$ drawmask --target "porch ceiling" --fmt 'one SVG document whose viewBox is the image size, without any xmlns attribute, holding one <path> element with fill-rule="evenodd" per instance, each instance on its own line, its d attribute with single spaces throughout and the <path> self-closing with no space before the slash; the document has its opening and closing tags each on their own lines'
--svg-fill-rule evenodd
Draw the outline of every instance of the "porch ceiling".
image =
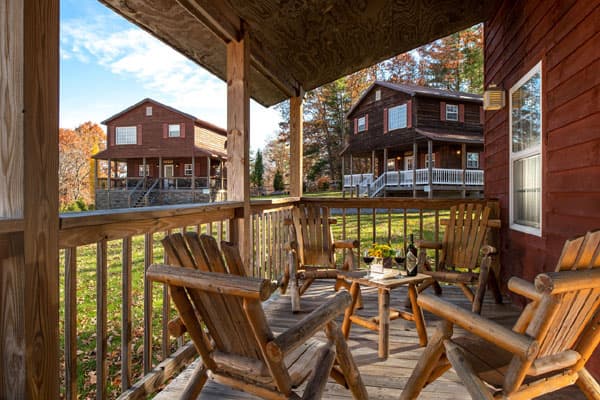
<svg viewBox="0 0 600 400">
<path fill-rule="evenodd" d="M 251 40 L 250 92 L 253 98 L 265 106 L 270 106 L 297 94 L 300 87 L 309 90 L 403 52 L 483 21 L 489 17 L 498 1 L 462 0 L 413 0 L 409 1 L 389 0 L 200 0 L 99 0 L 115 11 L 154 35 L 222 79 L 226 80 L 226 43 L 242 36 L 243 25 L 247 27 Z"/>
</svg>

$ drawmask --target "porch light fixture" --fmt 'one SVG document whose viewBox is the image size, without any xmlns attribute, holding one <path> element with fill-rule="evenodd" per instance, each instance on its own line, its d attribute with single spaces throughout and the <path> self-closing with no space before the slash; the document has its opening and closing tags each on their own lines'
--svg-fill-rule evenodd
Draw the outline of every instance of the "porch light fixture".
<svg viewBox="0 0 600 400">
<path fill-rule="evenodd" d="M 488 110 L 499 110 L 505 107 L 505 92 L 502 88 L 498 87 L 494 84 L 490 84 L 487 90 L 484 91 L 483 102 L 483 109 L 487 111 Z"/>
</svg>

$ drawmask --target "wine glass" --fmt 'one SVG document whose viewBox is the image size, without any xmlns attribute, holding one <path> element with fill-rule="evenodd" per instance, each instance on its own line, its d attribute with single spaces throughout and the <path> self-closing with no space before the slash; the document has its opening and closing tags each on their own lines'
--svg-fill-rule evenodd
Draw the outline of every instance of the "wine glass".
<svg viewBox="0 0 600 400">
<path fill-rule="evenodd" d="M 396 251 L 395 256 L 394 258 L 399 268 L 401 268 L 405 260 L 405 256 L 404 251 L 403 249 L 400 249 Z"/>
<path fill-rule="evenodd" d="M 372 262 L 373 262 L 374 258 L 369 252 L 369 250 L 365 250 L 363 254 L 363 259 L 364 261 L 369 267 Z"/>
</svg>

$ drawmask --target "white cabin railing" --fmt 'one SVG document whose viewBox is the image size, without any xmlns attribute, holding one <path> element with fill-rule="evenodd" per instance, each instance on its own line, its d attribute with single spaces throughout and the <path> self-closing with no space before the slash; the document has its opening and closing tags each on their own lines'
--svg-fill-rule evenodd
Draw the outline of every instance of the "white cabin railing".
<svg viewBox="0 0 600 400">
<path fill-rule="evenodd" d="M 344 176 L 344 187 L 358 188 L 358 195 L 361 196 L 367 195 L 374 198 L 384 187 L 411 187 L 413 184 L 413 170 L 404 170 L 402 171 L 388 171 L 373 180 L 373 174 L 357 174 Z M 472 170 L 433 168 L 432 170 L 431 183 L 435 185 L 447 185 L 462 186 L 464 176 L 464 186 L 483 186 L 484 182 L 484 170 Z M 429 170 L 426 168 L 414 170 L 417 185 L 429 185 Z"/>
</svg>

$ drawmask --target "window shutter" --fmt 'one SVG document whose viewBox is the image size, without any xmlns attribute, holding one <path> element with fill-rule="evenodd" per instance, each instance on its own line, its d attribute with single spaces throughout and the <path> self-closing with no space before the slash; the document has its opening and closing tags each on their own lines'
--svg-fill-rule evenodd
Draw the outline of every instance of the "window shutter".
<svg viewBox="0 0 600 400">
<path fill-rule="evenodd" d="M 163 138 L 168 138 L 168 124 L 163 124 Z"/>
<path fill-rule="evenodd" d="M 480 106 L 479 108 L 480 124 L 484 125 L 485 118 L 484 113 L 483 106 Z"/>
<path fill-rule="evenodd" d="M 407 117 L 407 128 L 412 128 L 412 101 L 409 100 L 407 103 L 407 109 L 406 107 Z"/>
<path fill-rule="evenodd" d="M 369 127 L 368 129 L 368 114 L 366 114 L 365 117 L 365 131 L 368 131 Z"/>
<path fill-rule="evenodd" d="M 185 123 L 181 123 L 180 126 L 180 136 L 181 138 L 185 138 Z"/>
<path fill-rule="evenodd" d="M 384 108 L 383 111 L 383 133 L 387 133 L 388 131 L 388 108 Z"/>
<path fill-rule="evenodd" d="M 137 145 L 141 145 L 142 143 L 142 125 L 137 125 L 136 132 L 137 135 L 136 142 Z"/>
<path fill-rule="evenodd" d="M 446 119 L 446 103 L 444 102 L 440 102 L 440 119 L 441 121 L 445 121 Z"/>
<path fill-rule="evenodd" d="M 357 134 L 358 132 L 358 119 L 356 118 L 354 118 L 354 134 Z"/>
<path fill-rule="evenodd" d="M 459 104 L 459 122 L 464 122 L 465 117 L 465 113 L 464 104 Z"/>
<path fill-rule="evenodd" d="M 116 144 L 115 134 L 116 130 L 115 126 L 109 126 L 109 136 L 108 141 L 109 141 L 108 145 L 111 146 Z"/>
</svg>

